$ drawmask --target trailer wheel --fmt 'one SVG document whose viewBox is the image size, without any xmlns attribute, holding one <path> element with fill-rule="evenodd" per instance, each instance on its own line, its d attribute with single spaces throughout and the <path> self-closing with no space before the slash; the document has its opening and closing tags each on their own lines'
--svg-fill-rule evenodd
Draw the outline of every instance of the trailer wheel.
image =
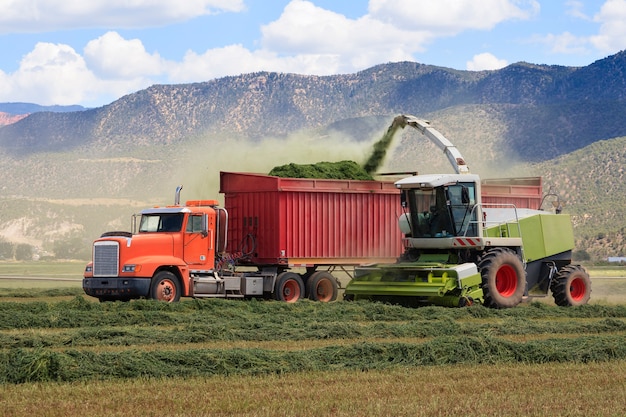
<svg viewBox="0 0 626 417">
<path fill-rule="evenodd" d="M 171 271 L 160 271 L 153 277 L 150 293 L 150 297 L 155 300 L 169 302 L 176 302 L 180 300 L 181 290 L 178 278 Z"/>
<path fill-rule="evenodd" d="M 559 270 L 557 275 L 553 280 L 551 284 L 551 290 L 556 304 L 560 306 L 577 306 L 586 304 L 589 301 L 591 292 L 591 281 L 589 276 L 582 266 L 578 265 L 567 265 Z"/>
<path fill-rule="evenodd" d="M 309 299 L 314 301 L 327 302 L 335 301 L 337 297 L 337 282 L 334 276 L 325 271 L 317 271 L 308 278 L 306 286 Z"/>
<path fill-rule="evenodd" d="M 521 259 L 511 250 L 504 248 L 495 248 L 488 251 L 482 258 L 478 265 L 482 278 L 482 287 L 484 295 L 485 305 L 494 308 L 507 308 L 514 307 L 521 302 L 525 291 L 526 282 L 525 273 Z"/>
<path fill-rule="evenodd" d="M 277 278 L 274 290 L 274 298 L 279 301 L 284 301 L 289 303 L 293 303 L 299 300 L 304 295 L 304 284 L 301 278 L 298 274 L 291 272 L 284 272 L 279 274 Z"/>
</svg>

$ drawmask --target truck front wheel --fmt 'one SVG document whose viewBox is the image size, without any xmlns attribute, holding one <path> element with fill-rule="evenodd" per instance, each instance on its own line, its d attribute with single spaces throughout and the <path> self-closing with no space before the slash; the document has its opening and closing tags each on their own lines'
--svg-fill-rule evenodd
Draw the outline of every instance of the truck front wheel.
<svg viewBox="0 0 626 417">
<path fill-rule="evenodd" d="M 577 306 L 586 304 L 589 301 L 591 292 L 591 281 L 587 272 L 580 265 L 568 265 L 560 269 L 556 277 L 552 280 L 551 289 L 555 303 L 560 306 Z"/>
<path fill-rule="evenodd" d="M 521 259 L 511 250 L 504 248 L 495 248 L 488 251 L 482 258 L 478 265 L 482 278 L 482 287 L 486 306 L 496 308 L 507 308 L 514 307 L 522 301 L 526 286 L 525 273 Z"/>
<path fill-rule="evenodd" d="M 302 279 L 298 274 L 291 272 L 284 272 L 279 274 L 277 278 L 274 290 L 274 298 L 279 301 L 283 301 L 291 303 L 298 301 L 304 293 L 304 285 Z"/>
<path fill-rule="evenodd" d="M 150 297 L 155 300 L 167 302 L 176 302 L 180 300 L 181 292 L 179 281 L 175 274 L 169 271 L 160 271 L 153 277 L 150 292 Z"/>
</svg>

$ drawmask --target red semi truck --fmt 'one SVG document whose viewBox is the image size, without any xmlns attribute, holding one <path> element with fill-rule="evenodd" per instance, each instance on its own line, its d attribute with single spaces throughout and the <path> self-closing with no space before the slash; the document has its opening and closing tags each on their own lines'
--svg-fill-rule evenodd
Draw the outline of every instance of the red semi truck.
<svg viewBox="0 0 626 417">
<path fill-rule="evenodd" d="M 399 191 L 392 181 L 367 181 L 282 178 L 258 174 L 220 172 L 220 191 L 224 196 L 224 208 L 215 200 L 195 200 L 180 204 L 180 186 L 177 190 L 174 205 L 142 210 L 137 230 L 130 232 L 107 232 L 93 243 L 93 260 L 86 266 L 83 282 L 84 293 L 102 300 L 127 300 L 144 297 L 171 302 L 184 297 L 270 297 L 292 303 L 303 297 L 324 302 L 336 300 L 339 282 L 332 272 L 338 268 L 349 273 L 356 265 L 394 263 L 403 252 L 402 235 L 397 222 L 403 212 Z M 513 204 L 520 208 L 540 209 L 542 198 L 541 177 L 482 181 L 483 202 Z"/>
</svg>

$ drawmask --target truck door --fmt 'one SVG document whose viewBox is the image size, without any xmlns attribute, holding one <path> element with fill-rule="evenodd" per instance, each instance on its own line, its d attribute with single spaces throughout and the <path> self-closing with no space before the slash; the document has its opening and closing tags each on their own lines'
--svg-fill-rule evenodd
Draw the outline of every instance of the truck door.
<svg viewBox="0 0 626 417">
<path fill-rule="evenodd" d="M 202 228 L 204 214 L 200 213 L 193 213 L 188 216 L 184 237 L 183 254 L 185 262 L 189 265 L 194 265 L 198 266 L 203 265 L 213 269 L 214 263 L 214 238 L 213 233 L 214 225 L 208 221 L 208 234 L 204 233 L 203 226 Z"/>
</svg>

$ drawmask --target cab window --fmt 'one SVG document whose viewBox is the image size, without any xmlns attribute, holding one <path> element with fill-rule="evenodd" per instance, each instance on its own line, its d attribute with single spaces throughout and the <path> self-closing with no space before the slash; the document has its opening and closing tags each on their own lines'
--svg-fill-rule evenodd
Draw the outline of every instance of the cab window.
<svg viewBox="0 0 626 417">
<path fill-rule="evenodd" d="M 201 233 L 202 231 L 202 216 L 203 215 L 200 214 L 196 215 L 190 215 L 188 218 L 186 230 L 187 233 Z"/>
</svg>

